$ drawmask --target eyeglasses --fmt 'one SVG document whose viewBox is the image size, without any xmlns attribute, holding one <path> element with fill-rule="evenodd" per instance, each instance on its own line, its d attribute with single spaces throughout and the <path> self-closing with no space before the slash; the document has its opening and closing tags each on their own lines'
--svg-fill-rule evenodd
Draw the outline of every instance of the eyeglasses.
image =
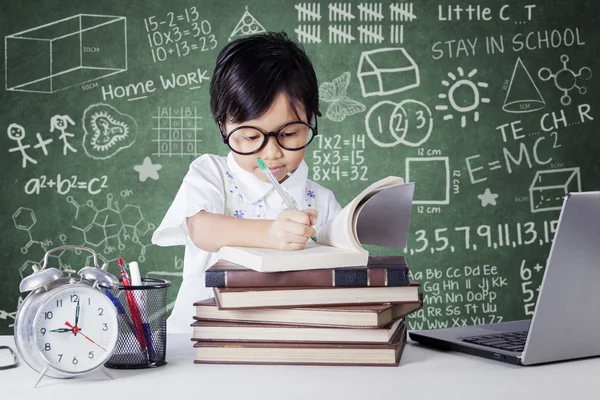
<svg viewBox="0 0 600 400">
<path fill-rule="evenodd" d="M 316 116 L 314 127 L 302 121 L 297 121 L 285 124 L 276 131 L 270 132 L 266 132 L 259 128 L 250 126 L 241 126 L 234 129 L 225 136 L 221 128 L 221 124 L 218 123 L 219 129 L 222 135 L 223 142 L 229 146 L 231 150 L 240 155 L 248 155 L 257 153 L 264 148 L 267 143 L 270 136 L 274 137 L 281 148 L 290 151 L 297 151 L 307 147 L 318 133 L 318 126 Z"/>
</svg>

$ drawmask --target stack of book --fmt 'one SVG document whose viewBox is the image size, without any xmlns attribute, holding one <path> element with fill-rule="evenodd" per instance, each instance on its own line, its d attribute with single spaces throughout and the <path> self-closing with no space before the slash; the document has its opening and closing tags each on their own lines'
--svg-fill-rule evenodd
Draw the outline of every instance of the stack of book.
<svg viewBox="0 0 600 400">
<path fill-rule="evenodd" d="M 195 303 L 196 311 L 193 333 L 196 363 L 332 364 L 337 365 L 398 365 L 406 340 L 406 316 L 423 306 L 418 283 L 409 279 L 408 266 L 403 256 L 371 257 L 363 245 L 373 245 L 390 248 L 406 248 L 414 186 L 398 177 L 389 176 L 370 185 L 337 214 L 319 229 L 317 242 L 308 241 L 303 250 L 293 251 L 225 246 L 219 250 L 219 261 L 205 272 L 206 287 L 213 287 L 215 297 Z"/>
<path fill-rule="evenodd" d="M 196 363 L 351 365 L 371 365 L 398 366 L 406 340 L 406 316 L 422 307 L 422 299 L 418 283 L 409 279 L 409 271 L 404 257 L 381 257 L 369 257 L 367 266 L 264 273 L 222 259 L 205 272 L 206 287 L 213 287 L 215 297 L 194 303 L 196 312 L 192 326 Z"/>
</svg>

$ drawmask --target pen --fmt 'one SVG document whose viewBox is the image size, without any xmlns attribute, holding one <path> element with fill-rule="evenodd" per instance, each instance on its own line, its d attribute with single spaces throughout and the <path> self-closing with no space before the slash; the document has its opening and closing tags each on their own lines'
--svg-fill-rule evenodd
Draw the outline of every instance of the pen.
<svg viewBox="0 0 600 400">
<path fill-rule="evenodd" d="M 105 293 L 116 307 L 119 313 L 127 324 L 133 333 L 135 334 L 135 329 L 132 322 L 131 321 L 124 308 L 120 302 L 118 298 L 116 298 L 108 289 L 104 289 Z"/>
<path fill-rule="evenodd" d="M 266 166 L 260 157 L 256 159 L 259 166 L 264 172 L 276 190 L 287 204 L 289 208 L 296 210 L 297 209 L 290 200 L 286 194 L 278 181 L 268 168 Z M 315 236 L 310 238 L 315 242 L 318 242 Z"/>
<path fill-rule="evenodd" d="M 146 292 L 144 289 L 140 294 L 141 299 L 141 304 L 139 304 L 139 308 L 144 312 L 140 312 L 140 316 L 143 328 L 144 334 L 148 347 L 149 354 L 151 359 L 153 359 L 155 355 L 154 349 L 152 344 L 152 340 L 151 331 L 149 323 L 144 321 L 144 315 L 146 315 L 146 309 L 147 299 Z M 143 281 L 142 281 L 138 263 L 134 261 L 129 263 L 129 267 L 131 275 L 131 282 L 133 286 L 143 286 Z"/>
<path fill-rule="evenodd" d="M 133 321 L 135 329 L 135 333 L 139 343 L 142 350 L 147 350 L 147 344 L 145 340 L 144 332 L 140 317 L 139 309 L 136 302 L 134 295 L 131 290 L 125 290 L 127 300 Z M 123 286 L 131 286 L 128 276 L 124 268 L 124 261 L 120 256 L 117 260 L 120 270 L 120 275 L 122 280 Z"/>
</svg>

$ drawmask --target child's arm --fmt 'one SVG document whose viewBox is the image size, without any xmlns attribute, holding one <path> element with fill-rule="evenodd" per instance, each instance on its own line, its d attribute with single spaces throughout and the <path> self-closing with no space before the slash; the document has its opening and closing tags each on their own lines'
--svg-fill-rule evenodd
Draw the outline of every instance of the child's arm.
<svg viewBox="0 0 600 400">
<path fill-rule="evenodd" d="M 311 226 L 317 221 L 317 212 L 312 209 L 302 211 L 286 209 L 281 212 L 276 220 L 260 219 L 244 219 L 201 211 L 187 219 L 187 225 L 190 238 L 197 247 L 206 251 L 215 252 L 224 246 L 235 246 L 273 248 L 283 250 L 296 250 L 303 249 L 308 239 L 315 235 L 315 231 Z"/>
</svg>

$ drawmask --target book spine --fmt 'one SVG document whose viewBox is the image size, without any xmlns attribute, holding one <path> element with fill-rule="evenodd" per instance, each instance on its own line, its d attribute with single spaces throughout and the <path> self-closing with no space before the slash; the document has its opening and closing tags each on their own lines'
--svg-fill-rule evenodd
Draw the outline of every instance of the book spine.
<svg viewBox="0 0 600 400">
<path fill-rule="evenodd" d="M 254 271 L 214 271 L 206 270 L 205 275 L 205 283 L 206 287 L 233 288 L 238 287 L 356 287 L 383 286 L 405 286 L 409 284 L 408 267 L 402 268 L 347 269 L 314 270 L 264 273 Z"/>
</svg>

